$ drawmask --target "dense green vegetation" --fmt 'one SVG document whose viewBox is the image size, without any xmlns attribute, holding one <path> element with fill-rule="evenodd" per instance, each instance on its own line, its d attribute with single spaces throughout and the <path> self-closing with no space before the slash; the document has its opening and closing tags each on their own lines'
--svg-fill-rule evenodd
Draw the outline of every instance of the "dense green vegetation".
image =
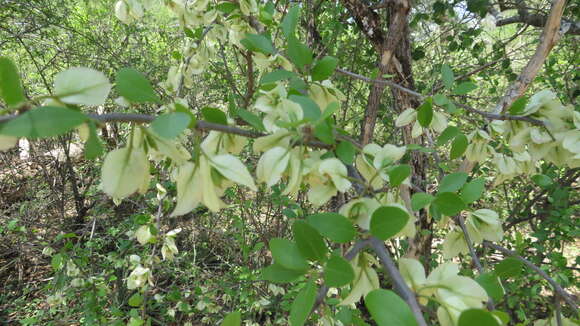
<svg viewBox="0 0 580 326">
<path fill-rule="evenodd" d="M 459 0 L 336 1 L 82 0 L 0 0 L 0 325 L 336 325 L 439 325 L 443 326 L 578 325 L 578 224 L 580 161 L 579 51 L 580 7 L 574 2 Z"/>
</svg>

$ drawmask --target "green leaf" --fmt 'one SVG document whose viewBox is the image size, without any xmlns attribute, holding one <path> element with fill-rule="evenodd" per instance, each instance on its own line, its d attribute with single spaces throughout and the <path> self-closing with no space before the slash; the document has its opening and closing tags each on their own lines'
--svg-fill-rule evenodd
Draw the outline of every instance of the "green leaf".
<svg viewBox="0 0 580 326">
<path fill-rule="evenodd" d="M 515 277 L 519 276 L 522 272 L 523 262 L 517 259 L 512 257 L 508 257 L 499 263 L 495 266 L 494 271 L 497 276 L 501 278 L 508 278 Z"/>
<path fill-rule="evenodd" d="M 438 193 L 435 198 L 432 204 L 436 205 L 438 211 L 445 215 L 450 216 L 455 216 L 467 207 L 466 205 L 460 197 L 454 193 L 448 192 L 444 192 L 442 193 Z"/>
<path fill-rule="evenodd" d="M 302 108 L 304 114 L 304 118 L 309 121 L 314 121 L 318 120 L 321 116 L 321 111 L 318 105 L 313 100 L 308 97 L 297 95 L 290 95 L 289 98 L 290 100 L 299 104 Z"/>
<path fill-rule="evenodd" d="M 174 112 L 160 115 L 151 123 L 151 127 L 159 136 L 171 139 L 177 137 L 183 130 L 187 128 L 191 120 L 190 116 L 188 114 L 180 112 Z"/>
<path fill-rule="evenodd" d="M 434 199 L 435 198 L 431 195 L 423 192 L 419 193 L 416 193 L 412 195 L 411 202 L 411 206 L 414 211 L 417 211 L 425 207 L 431 203 Z"/>
<path fill-rule="evenodd" d="M 468 141 L 467 137 L 463 134 L 458 134 L 455 138 L 452 143 L 450 153 L 450 159 L 455 159 L 461 157 L 465 152 L 468 145 Z"/>
<path fill-rule="evenodd" d="M 58 97 L 61 102 L 69 104 L 98 105 L 103 105 L 111 89 L 111 85 L 107 77 L 101 72 L 90 68 L 82 67 L 74 67 L 58 73 L 54 79 L 54 94 Z"/>
<path fill-rule="evenodd" d="M 474 83 L 470 82 L 464 82 L 460 84 L 454 89 L 454 93 L 457 95 L 463 95 L 467 94 L 472 91 L 476 89 L 477 87 Z"/>
<path fill-rule="evenodd" d="M 288 41 L 287 54 L 289 58 L 295 65 L 301 71 L 306 65 L 310 65 L 313 60 L 313 55 L 311 50 L 307 46 L 303 44 L 294 36 L 289 36 Z"/>
<path fill-rule="evenodd" d="M 340 243 L 345 243 L 351 241 L 354 237 L 356 232 L 352 222 L 345 217 L 336 213 L 318 213 L 307 217 L 307 222 L 313 227 L 322 235 L 335 242 Z"/>
<path fill-rule="evenodd" d="M 278 82 L 277 81 L 289 79 L 296 76 L 297 75 L 293 72 L 288 71 L 283 69 L 278 69 L 274 71 L 267 74 L 263 76 L 260 82 L 261 85 Z"/>
<path fill-rule="evenodd" d="M 139 293 L 135 293 L 129 298 L 128 303 L 130 306 L 135 307 L 140 307 L 143 301 L 143 298 Z"/>
<path fill-rule="evenodd" d="M 274 238 L 269 241 L 269 247 L 275 262 L 285 268 L 293 270 L 302 271 L 306 271 L 309 267 L 308 263 L 304 257 L 301 254 L 296 244 L 289 240 L 281 238 Z"/>
<path fill-rule="evenodd" d="M 468 177 L 467 173 L 463 172 L 455 172 L 457 173 L 452 173 L 445 176 L 441 181 L 438 191 L 441 192 L 454 192 L 460 189 L 465 183 Z"/>
<path fill-rule="evenodd" d="M 241 326 L 241 314 L 239 311 L 235 311 L 228 314 L 224 319 L 220 325 L 221 326 Z"/>
<path fill-rule="evenodd" d="M 287 283 L 292 282 L 296 280 L 305 273 L 301 271 L 292 270 L 285 268 L 278 264 L 273 264 L 261 270 L 261 279 L 275 283 Z"/>
<path fill-rule="evenodd" d="M 294 35 L 295 30 L 298 22 L 300 11 L 300 7 L 296 5 L 291 8 L 290 8 L 282 21 L 281 25 L 280 25 L 283 32 L 287 39 Z"/>
<path fill-rule="evenodd" d="M 95 124 L 92 120 L 88 122 L 89 132 L 89 136 L 85 144 L 85 159 L 91 160 L 96 158 L 103 154 L 103 147 L 97 133 Z"/>
<path fill-rule="evenodd" d="M 50 137 L 63 134 L 86 121 L 88 117 L 80 112 L 62 107 L 55 107 L 48 106 L 44 107 L 36 108 L 18 116 L 18 117 L 0 125 L 0 134 L 33 139 Z"/>
<path fill-rule="evenodd" d="M 325 144 L 333 145 L 335 142 L 332 125 L 327 121 L 323 121 L 315 125 L 314 131 L 314 135 Z"/>
<path fill-rule="evenodd" d="M 195 116 L 189 108 L 177 102 L 173 104 L 175 112 L 178 112 L 187 114 L 189 116 L 190 120 L 188 127 L 189 128 L 195 128 L 197 120 Z"/>
<path fill-rule="evenodd" d="M 261 119 L 256 115 L 253 113 L 242 108 L 238 108 L 237 111 L 237 115 L 245 121 L 256 129 L 260 131 L 265 131 L 265 127 L 263 125 L 262 119 Z"/>
<path fill-rule="evenodd" d="M 275 52 L 274 48 L 270 39 L 263 35 L 256 34 L 252 34 L 248 33 L 245 38 L 240 41 L 241 44 L 249 50 L 253 52 L 260 52 L 264 54 L 274 54 Z"/>
<path fill-rule="evenodd" d="M 356 152 L 354 145 L 351 142 L 347 141 L 340 141 L 336 149 L 336 154 L 337 156 L 344 164 L 349 165 L 353 164 Z"/>
<path fill-rule="evenodd" d="M 51 266 L 53 269 L 53 270 L 57 271 L 61 269 L 62 269 L 64 261 L 64 256 L 63 258 L 62 254 L 56 254 L 52 256 L 51 261 Z"/>
<path fill-rule="evenodd" d="M 324 110 L 321 115 L 320 120 L 325 120 L 332 116 L 340 107 L 339 103 L 337 102 L 330 102 Z"/>
<path fill-rule="evenodd" d="M 493 273 L 484 273 L 479 275 L 475 280 L 484 288 L 489 297 L 491 297 L 495 301 L 500 301 L 505 293 L 498 276 Z"/>
<path fill-rule="evenodd" d="M 395 206 L 382 206 L 375 210 L 372 215 L 370 223 L 370 230 L 371 234 L 382 240 L 387 240 L 400 232 L 405 226 L 410 218 L 408 213 L 404 210 Z"/>
<path fill-rule="evenodd" d="M 354 278 L 354 271 L 350 263 L 343 258 L 334 254 L 328 261 L 325 267 L 324 272 L 324 277 L 325 285 L 332 287 L 340 287 L 350 283 Z"/>
<path fill-rule="evenodd" d="M 464 202 L 468 204 L 472 203 L 479 199 L 482 195 L 484 190 L 485 184 L 485 180 L 482 178 L 477 178 L 464 185 L 460 195 Z"/>
<path fill-rule="evenodd" d="M 203 118 L 207 121 L 213 123 L 225 125 L 228 125 L 227 121 L 227 117 L 225 113 L 222 111 L 216 108 L 208 107 L 204 107 L 201 111 Z"/>
<path fill-rule="evenodd" d="M 322 237 L 317 230 L 302 220 L 296 220 L 292 227 L 293 234 L 298 247 L 303 256 L 310 260 L 317 261 L 321 261 L 325 259 L 328 249 Z"/>
<path fill-rule="evenodd" d="M 129 101 L 135 103 L 160 103 L 160 100 L 148 79 L 141 73 L 131 68 L 123 68 L 117 72 L 116 81 L 116 89 L 119 94 Z"/>
<path fill-rule="evenodd" d="M 453 139 L 462 132 L 460 132 L 459 128 L 453 126 L 448 126 L 440 135 L 437 140 L 436 145 L 439 146 L 445 145 L 448 142 Z"/>
<path fill-rule="evenodd" d="M 220 2 L 216 7 L 216 9 L 226 14 L 229 14 L 235 10 L 239 8 L 239 4 L 230 2 Z"/>
<path fill-rule="evenodd" d="M 441 75 L 444 86 L 448 89 L 452 89 L 454 82 L 454 74 L 450 66 L 444 63 L 441 67 Z"/>
<path fill-rule="evenodd" d="M 481 309 L 469 309 L 463 311 L 459 317 L 458 326 L 500 326 L 494 316 L 489 312 L 485 310 Z"/>
<path fill-rule="evenodd" d="M 365 298 L 365 305 L 378 326 L 416 326 L 417 322 L 409 306 L 397 295 L 392 291 L 381 289 L 377 289 L 370 292 Z"/>
<path fill-rule="evenodd" d="M 535 184 L 543 188 L 546 188 L 552 185 L 553 184 L 553 180 L 549 177 L 543 174 L 537 174 L 533 176 L 532 175 L 531 179 Z"/>
<path fill-rule="evenodd" d="M 14 107 L 26 101 L 25 97 L 17 67 L 12 61 L 12 60 L 6 57 L 0 57 L 0 97 L 4 100 L 8 107 Z"/>
<path fill-rule="evenodd" d="M 520 97 L 515 101 L 513 103 L 510 107 L 508 112 L 512 115 L 517 115 L 522 114 L 528 101 L 528 98 L 524 96 L 521 97 Z"/>
<path fill-rule="evenodd" d="M 320 81 L 328 79 L 334 72 L 338 64 L 338 59 L 334 57 L 330 56 L 326 56 L 319 60 L 313 68 L 311 72 L 312 80 L 315 81 Z"/>
<path fill-rule="evenodd" d="M 424 103 L 417 108 L 417 119 L 422 127 L 428 127 L 432 121 L 433 115 L 432 102 L 432 98 L 427 98 Z"/>
<path fill-rule="evenodd" d="M 316 287 L 311 280 L 297 295 L 291 307 L 289 320 L 291 326 L 302 326 L 306 321 L 315 302 L 316 294 Z"/>
<path fill-rule="evenodd" d="M 411 166 L 406 164 L 401 164 L 391 169 L 388 174 L 389 178 L 389 182 L 392 187 L 396 187 L 400 185 L 405 179 L 411 175 Z"/>
<path fill-rule="evenodd" d="M 441 94 L 435 94 L 433 97 L 433 102 L 437 105 L 441 106 L 446 105 L 449 103 L 449 100 L 445 95 Z"/>
</svg>

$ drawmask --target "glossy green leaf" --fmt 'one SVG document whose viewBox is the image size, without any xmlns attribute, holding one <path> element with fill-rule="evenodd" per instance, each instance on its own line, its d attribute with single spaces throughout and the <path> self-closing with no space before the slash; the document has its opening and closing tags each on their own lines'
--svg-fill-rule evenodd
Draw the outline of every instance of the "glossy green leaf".
<svg viewBox="0 0 580 326">
<path fill-rule="evenodd" d="M 466 150 L 468 145 L 468 141 L 467 137 L 463 134 L 458 134 L 452 142 L 450 154 L 450 159 L 455 159 L 460 157 L 464 154 Z"/>
<path fill-rule="evenodd" d="M 378 326 L 418 326 L 417 322 L 409 306 L 397 295 L 392 291 L 381 289 L 376 289 L 367 294 L 365 298 L 365 305 Z"/>
<path fill-rule="evenodd" d="M 303 257 L 295 243 L 287 239 L 279 238 L 274 238 L 269 241 L 269 247 L 275 262 L 285 268 L 293 270 L 302 271 L 306 271 L 309 267 L 308 263 L 304 257 Z"/>
<path fill-rule="evenodd" d="M 325 259 L 328 249 L 320 233 L 313 227 L 302 220 L 296 220 L 292 226 L 292 229 L 295 240 L 298 247 L 303 256 L 310 260 L 317 261 L 321 261 Z"/>
<path fill-rule="evenodd" d="M 466 181 L 468 177 L 467 173 L 463 172 L 457 172 L 446 175 L 441 181 L 438 191 L 441 192 L 454 192 L 462 188 Z"/>
<path fill-rule="evenodd" d="M 334 57 L 330 56 L 325 56 L 320 60 L 316 63 L 311 72 L 312 80 L 315 81 L 320 81 L 328 79 L 334 72 L 338 64 L 338 59 Z"/>
<path fill-rule="evenodd" d="M 400 185 L 403 181 L 411 175 L 411 171 L 412 169 L 410 165 L 404 164 L 402 164 L 397 166 L 390 170 L 388 174 L 389 176 L 389 182 L 392 187 L 396 187 Z"/>
<path fill-rule="evenodd" d="M 444 63 L 441 67 L 441 75 L 444 86 L 448 89 L 452 89 L 454 82 L 454 74 L 450 66 Z"/>
<path fill-rule="evenodd" d="M 295 281 L 301 276 L 305 273 L 302 271 L 293 270 L 285 268 L 278 264 L 274 264 L 262 269 L 261 274 L 261 279 L 275 283 L 287 283 Z"/>
<path fill-rule="evenodd" d="M 484 288 L 489 297 L 491 297 L 495 302 L 500 301 L 505 293 L 504 289 L 498 277 L 495 273 L 484 273 L 479 275 L 475 280 Z"/>
<path fill-rule="evenodd" d="M 340 214 L 328 212 L 330 213 L 320 213 L 308 216 L 307 219 L 308 224 L 315 228 L 320 234 L 337 243 L 345 243 L 351 241 L 354 237 L 356 232 L 352 222 Z"/>
<path fill-rule="evenodd" d="M 469 93 L 477 88 L 477 87 L 474 83 L 470 82 L 464 82 L 460 84 L 454 89 L 454 93 L 457 95 L 464 95 Z"/>
<path fill-rule="evenodd" d="M 148 79 L 141 73 L 131 68 L 123 68 L 117 72 L 115 88 L 119 94 L 129 101 L 135 103 L 160 103 L 160 100 Z"/>
<path fill-rule="evenodd" d="M 265 127 L 263 125 L 262 119 L 253 113 L 242 108 L 238 108 L 236 112 L 238 116 L 248 123 L 249 124 L 256 129 L 260 131 L 265 131 Z"/>
<path fill-rule="evenodd" d="M 216 108 L 208 107 L 204 107 L 201 111 L 202 115 L 204 119 L 205 120 L 209 122 L 218 124 L 227 125 L 227 118 L 226 114 L 222 111 Z"/>
<path fill-rule="evenodd" d="M 353 164 L 355 157 L 356 151 L 354 145 L 348 141 L 340 141 L 336 149 L 336 154 L 337 156 L 344 164 L 349 165 Z"/>
<path fill-rule="evenodd" d="M 498 322 L 493 315 L 489 312 L 485 310 L 481 309 L 469 309 L 462 312 L 459 318 L 458 326 L 500 326 Z"/>
<path fill-rule="evenodd" d="M 523 262 L 517 259 L 512 257 L 506 258 L 495 266 L 494 271 L 496 275 L 503 279 L 508 278 L 515 277 L 519 276 L 522 272 Z"/>
<path fill-rule="evenodd" d="M 480 199 L 482 195 L 485 188 L 485 180 L 482 178 L 477 178 L 464 185 L 461 191 L 460 195 L 464 202 L 468 204 L 472 203 Z"/>
<path fill-rule="evenodd" d="M 324 269 L 324 280 L 326 285 L 330 287 L 340 287 L 349 284 L 354 278 L 354 271 L 350 263 L 343 258 L 339 256 L 333 255 L 328 261 Z"/>
<path fill-rule="evenodd" d="M 436 205 L 438 211 L 445 215 L 450 216 L 455 216 L 463 210 L 467 208 L 466 204 L 463 201 L 457 194 L 449 192 L 444 192 L 442 193 L 438 193 L 435 198 L 432 204 Z"/>
<path fill-rule="evenodd" d="M 47 106 L 34 109 L 18 116 L 18 117 L 0 125 L 0 134 L 33 139 L 50 137 L 66 133 L 87 120 L 87 116 L 77 111 L 62 107 L 55 107 Z"/>
<path fill-rule="evenodd" d="M 426 193 L 421 192 L 419 193 L 414 193 L 411 198 L 411 206 L 414 211 L 417 211 L 425 207 L 431 203 L 434 199 L 435 198 L 431 195 Z"/>
<path fill-rule="evenodd" d="M 241 314 L 239 311 L 235 311 L 228 314 L 224 319 L 220 325 L 221 326 L 241 326 Z"/>
<path fill-rule="evenodd" d="M 424 103 L 420 105 L 417 109 L 417 119 L 422 127 L 427 127 L 431 124 L 433 117 L 432 98 L 427 98 Z"/>
<path fill-rule="evenodd" d="M 300 13 L 300 7 L 297 5 L 295 5 L 291 8 L 290 8 L 284 17 L 280 26 L 286 38 L 289 38 L 294 35 L 295 31 L 298 21 Z"/>
<path fill-rule="evenodd" d="M 311 50 L 307 46 L 302 43 L 294 36 L 290 36 L 288 39 L 287 55 L 291 62 L 295 64 L 295 65 L 300 71 L 307 65 L 311 64 L 313 60 L 313 55 Z"/>
<path fill-rule="evenodd" d="M 302 108 L 304 114 L 304 118 L 309 121 L 314 121 L 318 120 L 321 116 L 321 111 L 318 105 L 313 100 L 308 97 L 299 95 L 290 95 L 289 98 L 290 100 L 299 104 Z"/>
<path fill-rule="evenodd" d="M 189 115 L 185 113 L 179 112 L 174 112 L 172 113 L 163 114 L 159 116 L 151 123 L 151 127 L 159 136 L 171 139 L 177 137 L 181 132 L 187 128 L 189 124 L 191 119 Z"/>
<path fill-rule="evenodd" d="M 12 60 L 6 57 L 0 57 L 0 98 L 4 100 L 8 107 L 14 107 L 26 101 L 20 78 L 17 67 L 12 61 Z"/>
<path fill-rule="evenodd" d="M 448 142 L 453 139 L 462 132 L 460 132 L 459 128 L 453 126 L 448 126 L 440 135 L 437 139 L 436 145 L 439 146 L 445 145 Z"/>
<path fill-rule="evenodd" d="M 375 210 L 372 215 L 370 223 L 370 230 L 371 234 L 382 240 L 387 240 L 393 237 L 404 228 L 410 218 L 408 213 L 404 210 L 395 206 L 382 206 Z"/>
<path fill-rule="evenodd" d="M 249 50 L 255 52 L 260 52 L 264 54 L 274 54 L 275 52 L 274 48 L 271 41 L 266 36 L 257 34 L 253 34 L 247 33 L 245 38 L 240 41 L 241 44 Z"/>
<path fill-rule="evenodd" d="M 289 320 L 291 326 L 302 326 L 306 321 L 314 304 L 316 297 L 316 287 L 311 280 L 297 295 L 291 307 Z"/>
</svg>

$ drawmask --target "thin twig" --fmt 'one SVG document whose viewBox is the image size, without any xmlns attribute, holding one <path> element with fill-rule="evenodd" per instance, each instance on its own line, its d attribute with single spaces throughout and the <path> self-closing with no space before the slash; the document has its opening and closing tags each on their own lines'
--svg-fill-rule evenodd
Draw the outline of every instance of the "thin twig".
<svg viewBox="0 0 580 326">
<path fill-rule="evenodd" d="M 578 306 L 574 299 L 572 295 L 565 290 L 552 278 L 544 271 L 526 259 L 514 252 L 508 249 L 488 241 L 484 241 L 484 245 L 488 247 L 496 250 L 501 252 L 506 255 L 510 256 L 522 262 L 537 273 L 547 281 L 558 295 L 563 298 L 566 302 L 574 311 L 578 311 Z"/>
<path fill-rule="evenodd" d="M 506 120 L 523 121 L 542 126 L 545 125 L 543 121 L 525 116 L 516 116 L 504 114 L 499 114 L 490 112 L 482 111 L 461 103 L 453 102 L 457 106 L 464 109 L 469 112 L 478 114 L 490 120 Z M 361 75 L 339 68 L 337 68 L 336 71 L 345 75 L 370 83 L 378 83 L 386 85 L 411 95 L 421 100 L 425 100 L 427 97 L 419 93 L 388 80 L 378 79 L 374 79 Z"/>
</svg>

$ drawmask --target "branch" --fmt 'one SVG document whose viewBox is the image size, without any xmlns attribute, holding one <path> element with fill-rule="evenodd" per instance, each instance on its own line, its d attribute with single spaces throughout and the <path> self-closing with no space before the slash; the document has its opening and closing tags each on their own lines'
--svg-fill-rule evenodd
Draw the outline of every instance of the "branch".
<svg viewBox="0 0 580 326">
<path fill-rule="evenodd" d="M 150 123 L 157 118 L 157 116 L 137 113 L 118 113 L 96 114 L 90 113 L 86 115 L 94 120 L 103 123 L 114 123 L 118 122 L 135 123 L 143 124 Z M 251 138 L 259 138 L 267 135 L 262 133 L 230 126 L 199 120 L 196 123 L 195 129 L 202 131 L 207 131 L 212 130 L 230 134 L 240 135 L 241 136 Z M 319 141 L 311 140 L 305 140 L 299 144 L 317 148 L 330 149 L 334 146 Z M 351 142 L 356 147 L 360 149 L 363 146 L 349 136 L 337 133 L 335 134 L 336 140 L 342 140 Z M 17 113 L 16 114 L 0 116 L 0 124 L 14 119 L 18 117 Z"/>
<path fill-rule="evenodd" d="M 362 239 L 355 243 L 351 249 L 343 256 L 347 261 L 351 261 L 359 252 L 369 245 L 370 241 L 369 239 Z M 325 299 L 326 295 L 330 288 L 324 284 L 319 290 L 314 305 L 311 310 L 310 314 L 314 312 L 318 307 Z"/>
<path fill-rule="evenodd" d="M 537 74 L 551 50 L 559 39 L 561 35 L 559 32 L 561 20 L 566 0 L 553 0 L 550 12 L 540 39 L 540 43 L 537 48 L 535 53 L 514 83 L 509 87 L 504 96 L 497 105 L 494 111 L 496 113 L 504 113 L 518 98 L 524 94 L 528 87 L 535 78 Z"/>
<path fill-rule="evenodd" d="M 370 244 L 376 253 L 381 263 L 386 271 L 390 276 L 395 290 L 407 303 L 410 307 L 419 325 L 420 326 L 428 326 L 423 316 L 422 312 L 415 295 L 407 285 L 391 257 L 383 241 L 375 237 L 370 237 Z"/>
<path fill-rule="evenodd" d="M 466 227 L 465 222 L 463 216 L 457 215 L 457 220 L 464 235 L 464 237 L 468 246 L 469 251 L 475 265 L 480 275 L 484 273 L 483 267 L 473 245 L 473 243 Z M 494 310 L 494 306 L 493 299 L 489 297 L 487 304 L 489 310 Z"/>
<path fill-rule="evenodd" d="M 526 15 L 519 15 L 501 19 L 496 22 L 496 26 L 503 26 L 516 23 L 523 23 L 531 26 L 538 27 L 544 27 L 548 20 L 548 16 L 537 14 L 530 14 Z M 563 25 L 568 27 L 567 31 L 563 34 L 580 35 L 580 22 L 563 19 Z"/>
<path fill-rule="evenodd" d="M 490 112 L 483 111 L 476 109 L 464 104 L 454 102 L 455 105 L 464 109 L 469 112 L 475 113 L 480 115 L 490 120 L 508 120 L 523 121 L 542 126 L 545 125 L 543 121 L 525 116 L 516 116 L 504 114 L 498 114 Z M 416 97 L 421 100 L 425 100 L 426 96 L 388 80 L 371 79 L 371 78 L 364 76 L 339 68 L 337 68 L 336 71 L 345 75 L 370 83 L 379 83 L 384 84 Z"/>
<path fill-rule="evenodd" d="M 496 250 L 501 252 L 505 255 L 510 256 L 522 262 L 537 273 L 547 281 L 553 288 L 556 293 L 565 300 L 568 305 L 575 311 L 578 311 L 578 306 L 575 301 L 574 297 L 565 290 L 553 279 L 544 271 L 537 266 L 532 263 L 528 260 L 520 256 L 516 253 L 508 249 L 490 242 L 488 241 L 484 241 L 484 245 L 488 247 Z"/>
</svg>

